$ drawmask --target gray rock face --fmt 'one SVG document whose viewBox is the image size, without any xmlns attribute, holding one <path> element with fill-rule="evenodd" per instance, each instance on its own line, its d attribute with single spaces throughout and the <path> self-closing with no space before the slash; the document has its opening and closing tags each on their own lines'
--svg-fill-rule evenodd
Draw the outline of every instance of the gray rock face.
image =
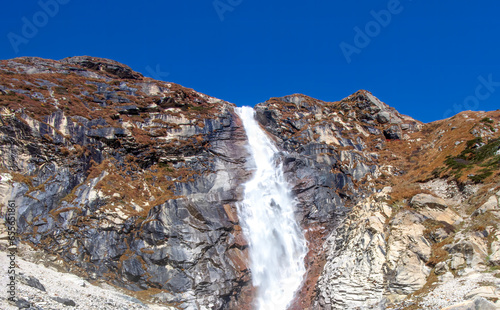
<svg viewBox="0 0 500 310">
<path fill-rule="evenodd" d="M 244 180 L 246 173 L 243 166 L 246 157 L 244 134 L 236 124 L 235 115 L 228 110 L 226 117 L 233 119 L 226 128 L 216 121 L 208 121 L 207 129 L 215 128 L 214 132 L 205 132 L 212 144 L 208 151 L 190 164 L 202 173 L 201 160 L 208 164 L 208 170 L 188 182 L 174 183 L 174 194 L 180 198 L 170 200 L 151 209 L 144 219 L 127 215 L 121 206 L 112 212 L 103 210 L 109 198 L 95 188 L 103 176 L 86 182 L 85 162 L 78 163 L 80 172 L 75 174 L 65 167 L 63 162 L 46 162 L 37 155 L 51 150 L 32 149 L 34 153 L 27 153 L 22 147 L 4 148 L 3 158 L 14 156 L 26 159 L 25 165 L 30 169 L 34 182 L 44 185 L 44 190 L 29 191 L 29 187 L 20 182 L 6 189 L 5 197 L 15 199 L 19 206 L 19 228 L 26 241 L 38 244 L 46 239 L 44 249 L 60 255 L 68 261 L 100 278 L 111 272 L 115 272 L 120 276 L 111 281 L 134 291 L 156 286 L 174 294 L 170 302 L 184 302 L 186 307 L 194 307 L 195 303 L 215 304 L 220 309 L 235 295 L 234 290 L 241 290 L 249 280 L 245 263 L 246 245 L 236 245 L 229 241 L 242 233 L 234 228 L 238 218 L 228 214 L 224 206 L 234 204 L 240 195 L 238 187 Z M 94 158 L 98 160 L 109 156 L 96 150 Z M 82 138 L 91 139 L 97 137 L 91 131 Z M 27 141 L 36 135 L 28 131 L 25 136 Z M 73 191 L 73 197 L 68 201 L 62 199 Z M 37 168 L 36 160 L 42 161 L 42 168 Z M 185 167 L 186 163 L 178 162 L 174 166 Z M 17 133 L 16 122 L 11 128 Z M 51 157 L 57 160 L 57 153 Z"/>
<path fill-rule="evenodd" d="M 472 221 L 478 215 L 462 212 L 456 203 L 464 201 L 461 195 L 456 195 L 460 200 L 448 199 L 444 200 L 429 194 L 417 194 L 410 199 L 409 205 L 397 204 L 389 205 L 391 188 L 386 188 L 354 206 L 344 222 L 327 239 L 324 246 L 326 262 L 316 285 L 316 292 L 312 309 L 385 309 L 390 305 L 397 310 L 411 305 L 420 309 L 456 309 L 490 309 L 491 306 L 498 307 L 484 298 L 494 301 L 498 300 L 499 281 L 496 272 L 488 272 L 495 263 L 492 260 L 497 249 L 497 230 L 492 226 L 476 228 L 463 220 Z M 424 188 L 431 191 L 436 185 L 438 190 L 443 186 L 435 184 Z M 489 193 L 480 202 L 488 199 Z M 475 297 L 482 297 L 481 302 Z M 454 183 L 448 186 L 453 189 Z M 458 229 L 462 225 L 466 228 Z"/>
<path fill-rule="evenodd" d="M 403 137 L 402 131 L 400 127 L 396 125 L 394 125 L 388 128 L 383 131 L 385 138 L 389 140 L 401 140 Z"/>
<path fill-rule="evenodd" d="M 146 79 L 126 66 L 111 61 L 87 57 L 74 57 L 61 62 L 43 61 L 36 58 L 11 61 L 7 68 L 19 68 L 30 74 L 44 72 L 51 84 L 33 79 L 44 87 L 37 108 L 51 107 L 46 115 L 37 115 L 26 109 L 4 111 L 2 116 L 5 126 L 0 127 L 0 159 L 7 170 L 1 174 L 0 198 L 5 205 L 9 199 L 16 201 L 19 232 L 23 241 L 60 258 L 59 263 L 69 271 L 82 273 L 93 279 L 100 279 L 133 291 L 155 288 L 165 291 L 163 302 L 187 309 L 213 309 L 238 308 L 245 309 L 250 303 L 244 300 L 251 297 L 246 244 L 239 226 L 235 206 L 241 195 L 241 185 L 249 175 L 244 166 L 247 157 L 246 136 L 232 104 L 174 85 Z M 84 100 L 87 111 L 72 110 L 68 101 Z M 59 85 L 59 74 L 69 74 L 74 80 L 71 84 Z M 173 98 L 171 102 L 162 102 L 165 97 Z M 124 100 L 132 103 L 124 106 Z"/>
</svg>

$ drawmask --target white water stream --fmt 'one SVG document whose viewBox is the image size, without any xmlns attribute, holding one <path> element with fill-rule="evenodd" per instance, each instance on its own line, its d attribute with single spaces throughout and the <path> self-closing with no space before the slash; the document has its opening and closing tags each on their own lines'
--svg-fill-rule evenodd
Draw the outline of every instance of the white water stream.
<svg viewBox="0 0 500 310">
<path fill-rule="evenodd" d="M 252 157 L 251 164 L 254 169 L 252 178 L 244 185 L 244 200 L 238 207 L 238 212 L 243 231 L 249 243 L 250 267 L 254 286 L 257 288 L 256 303 L 256 310 L 285 310 L 293 298 L 303 279 L 305 273 L 304 258 L 307 252 L 306 240 L 300 227 L 295 220 L 294 212 L 296 204 L 292 197 L 290 188 L 284 178 L 282 164 L 277 164 L 276 157 L 278 150 L 254 118 L 254 110 L 248 106 L 236 109 L 245 128 L 249 143 L 250 152 Z"/>
</svg>

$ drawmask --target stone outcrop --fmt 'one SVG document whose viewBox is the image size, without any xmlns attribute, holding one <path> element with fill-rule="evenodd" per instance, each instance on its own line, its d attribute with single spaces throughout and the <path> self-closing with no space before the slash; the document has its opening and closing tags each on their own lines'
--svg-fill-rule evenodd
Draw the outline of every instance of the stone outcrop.
<svg viewBox="0 0 500 310">
<path fill-rule="evenodd" d="M 386 188 L 383 192 L 376 195 L 375 200 L 371 198 L 356 205 L 350 214 L 337 235 L 329 237 L 325 244 L 326 252 L 326 264 L 322 274 L 317 284 L 318 296 L 314 309 L 370 309 L 374 307 L 383 307 L 387 301 L 396 300 L 420 289 L 426 284 L 430 269 L 426 264 L 431 257 L 431 242 L 423 238 L 425 228 L 424 222 L 428 219 L 417 212 L 407 211 L 397 212 L 384 201 L 384 197 L 390 189 Z"/>
<path fill-rule="evenodd" d="M 385 290 L 385 280 L 384 267 L 387 248 L 384 231 L 385 222 L 391 216 L 392 210 L 386 204 L 370 201 L 365 204 L 360 204 L 358 208 L 352 211 L 336 235 L 330 236 L 325 243 L 326 255 L 326 263 L 321 276 L 317 282 L 318 297 L 313 309 L 345 309 L 357 307 L 376 307 L 382 301 Z M 365 220 L 359 222 L 360 217 Z"/>
<path fill-rule="evenodd" d="M 325 241 L 326 262 L 316 286 L 317 295 L 312 309 L 385 309 L 390 305 L 399 304 L 403 309 L 408 296 L 414 295 L 410 305 L 417 301 L 421 308 L 441 309 L 440 305 L 449 305 L 456 301 L 464 301 L 458 307 L 475 305 L 474 297 L 482 297 L 494 302 L 498 299 L 499 280 L 487 273 L 489 266 L 496 265 L 497 241 L 497 237 L 489 235 L 497 230 L 492 227 L 486 227 L 485 231 L 478 231 L 474 223 L 464 220 L 465 214 L 458 209 L 453 210 L 447 205 L 454 200 L 445 201 L 431 195 L 422 193 L 415 195 L 410 199 L 408 208 L 387 204 L 391 199 L 391 188 L 384 188 L 384 190 L 355 205 L 343 224 Z M 499 306 L 485 300 L 483 305 Z"/>
</svg>

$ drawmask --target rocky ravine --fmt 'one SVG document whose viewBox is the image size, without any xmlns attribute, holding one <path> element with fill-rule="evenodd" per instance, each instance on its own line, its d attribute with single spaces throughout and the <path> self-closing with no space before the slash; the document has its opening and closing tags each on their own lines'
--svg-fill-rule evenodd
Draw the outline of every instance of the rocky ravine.
<svg viewBox="0 0 500 310">
<path fill-rule="evenodd" d="M 143 300 L 181 309 L 243 309 L 251 307 L 252 290 L 247 258 L 247 245 L 238 222 L 235 205 L 241 198 L 241 186 L 249 176 L 246 167 L 246 136 L 232 104 L 174 84 L 152 80 L 115 61 L 89 57 L 74 57 L 56 61 L 33 58 L 21 58 L 0 61 L 1 155 L 2 164 L 0 194 L 4 207 L 8 199 L 14 199 L 18 207 L 20 241 L 44 253 L 44 263 L 81 276 L 92 282 L 104 282 L 124 289 Z M 497 236 L 500 157 L 499 150 L 499 112 L 480 113 L 466 112 L 447 120 L 423 124 L 394 110 L 366 91 L 360 91 L 338 102 L 327 102 L 300 95 L 273 98 L 256 106 L 257 119 L 280 147 L 286 175 L 299 202 L 297 216 L 308 237 L 310 252 L 306 259 L 307 275 L 291 309 L 438 309 L 481 296 L 487 299 L 475 299 L 485 307 L 498 299 L 496 269 L 500 262 L 500 254 Z M 454 290 L 446 289 L 452 282 Z"/>
</svg>

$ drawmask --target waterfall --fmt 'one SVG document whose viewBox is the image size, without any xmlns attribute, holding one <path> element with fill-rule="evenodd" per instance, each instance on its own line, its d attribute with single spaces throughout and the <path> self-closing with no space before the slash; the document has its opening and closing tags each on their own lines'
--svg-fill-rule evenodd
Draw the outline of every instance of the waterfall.
<svg viewBox="0 0 500 310">
<path fill-rule="evenodd" d="M 295 219 L 294 212 L 296 204 L 291 195 L 291 190 L 284 177 L 282 165 L 277 163 L 277 154 L 278 150 L 254 118 L 254 110 L 249 107 L 237 108 L 237 112 L 242 120 L 248 138 L 251 157 L 250 163 L 253 170 L 253 176 L 244 186 L 244 199 L 238 206 L 238 213 L 243 231 L 249 243 L 250 269 L 252 274 L 253 284 L 257 289 L 256 304 L 258 310 L 285 310 L 293 298 L 303 279 L 305 273 L 304 258 L 307 252 L 306 242 L 301 229 Z"/>
</svg>

